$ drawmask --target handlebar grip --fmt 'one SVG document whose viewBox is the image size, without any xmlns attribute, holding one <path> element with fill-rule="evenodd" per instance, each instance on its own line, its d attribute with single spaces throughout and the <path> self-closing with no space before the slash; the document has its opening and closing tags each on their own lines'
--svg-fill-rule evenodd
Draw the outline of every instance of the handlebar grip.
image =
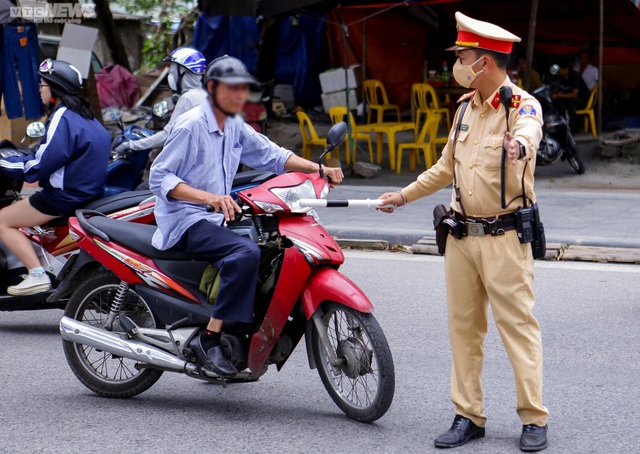
<svg viewBox="0 0 640 454">
<path fill-rule="evenodd" d="M 208 204 L 206 206 L 206 211 L 210 213 L 215 212 L 215 208 L 212 205 Z"/>
</svg>

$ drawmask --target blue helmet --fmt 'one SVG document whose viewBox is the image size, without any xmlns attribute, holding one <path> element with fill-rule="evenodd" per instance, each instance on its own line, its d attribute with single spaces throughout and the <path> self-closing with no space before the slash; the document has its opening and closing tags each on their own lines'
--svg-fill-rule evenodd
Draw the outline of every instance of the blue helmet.
<svg viewBox="0 0 640 454">
<path fill-rule="evenodd" d="M 163 60 L 165 61 L 169 61 L 177 64 L 187 69 L 193 73 L 199 75 L 204 74 L 206 69 L 206 58 L 198 51 L 189 47 L 180 47 L 171 52 L 172 53 Z"/>
</svg>

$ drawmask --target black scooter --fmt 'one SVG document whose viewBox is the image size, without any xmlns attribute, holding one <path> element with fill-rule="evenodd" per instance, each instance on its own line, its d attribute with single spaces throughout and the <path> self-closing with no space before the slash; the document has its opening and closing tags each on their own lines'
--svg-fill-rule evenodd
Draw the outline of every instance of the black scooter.
<svg viewBox="0 0 640 454">
<path fill-rule="evenodd" d="M 535 90 L 532 94 L 540 103 L 542 107 L 544 116 L 543 135 L 537 154 L 536 164 L 544 166 L 555 164 L 559 160 L 566 160 L 573 169 L 579 174 L 583 174 L 586 170 L 584 164 L 578 155 L 576 143 L 570 131 L 569 124 L 568 112 L 560 113 L 554 104 L 551 96 L 554 89 L 554 85 L 546 85 Z"/>
</svg>

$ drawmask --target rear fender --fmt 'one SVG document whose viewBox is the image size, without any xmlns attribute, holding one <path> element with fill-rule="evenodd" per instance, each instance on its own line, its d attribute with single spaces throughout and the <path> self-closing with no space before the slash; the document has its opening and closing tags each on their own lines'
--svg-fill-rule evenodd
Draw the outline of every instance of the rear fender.
<svg viewBox="0 0 640 454">
<path fill-rule="evenodd" d="M 97 269 L 100 267 L 100 263 L 98 262 L 86 252 L 81 250 L 78 254 L 73 256 L 64 266 L 58 276 L 58 280 L 61 280 L 56 289 L 46 300 L 48 303 L 57 302 L 73 293 L 77 287 Z"/>
</svg>

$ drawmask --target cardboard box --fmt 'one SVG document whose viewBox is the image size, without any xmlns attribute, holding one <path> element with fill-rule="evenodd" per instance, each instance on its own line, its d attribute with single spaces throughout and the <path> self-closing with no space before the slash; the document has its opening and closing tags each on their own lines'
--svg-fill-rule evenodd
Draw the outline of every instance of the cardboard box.
<svg viewBox="0 0 640 454">
<path fill-rule="evenodd" d="M 345 77 L 345 70 L 341 68 L 329 70 L 319 75 L 322 92 L 326 94 L 346 90 Z M 362 82 L 362 68 L 358 65 L 347 68 L 348 88 L 354 89 L 360 86 Z"/>
<path fill-rule="evenodd" d="M 346 90 L 327 94 L 321 94 L 321 97 L 324 111 L 328 114 L 330 107 L 343 106 L 347 106 L 346 99 Z M 355 110 L 360 102 L 360 90 L 350 90 L 349 95 L 349 110 Z"/>
<path fill-rule="evenodd" d="M 31 144 L 40 140 L 39 138 L 31 138 L 26 136 L 26 128 L 31 122 L 41 121 L 46 124 L 46 116 L 40 119 L 27 120 L 23 117 L 10 120 L 7 118 L 3 102 L 0 106 L 2 109 L 2 116 L 0 116 L 0 140 L 7 139 L 9 140 L 17 146 L 28 146 Z M 26 137 L 25 142 L 23 144 L 19 143 Z"/>
</svg>

